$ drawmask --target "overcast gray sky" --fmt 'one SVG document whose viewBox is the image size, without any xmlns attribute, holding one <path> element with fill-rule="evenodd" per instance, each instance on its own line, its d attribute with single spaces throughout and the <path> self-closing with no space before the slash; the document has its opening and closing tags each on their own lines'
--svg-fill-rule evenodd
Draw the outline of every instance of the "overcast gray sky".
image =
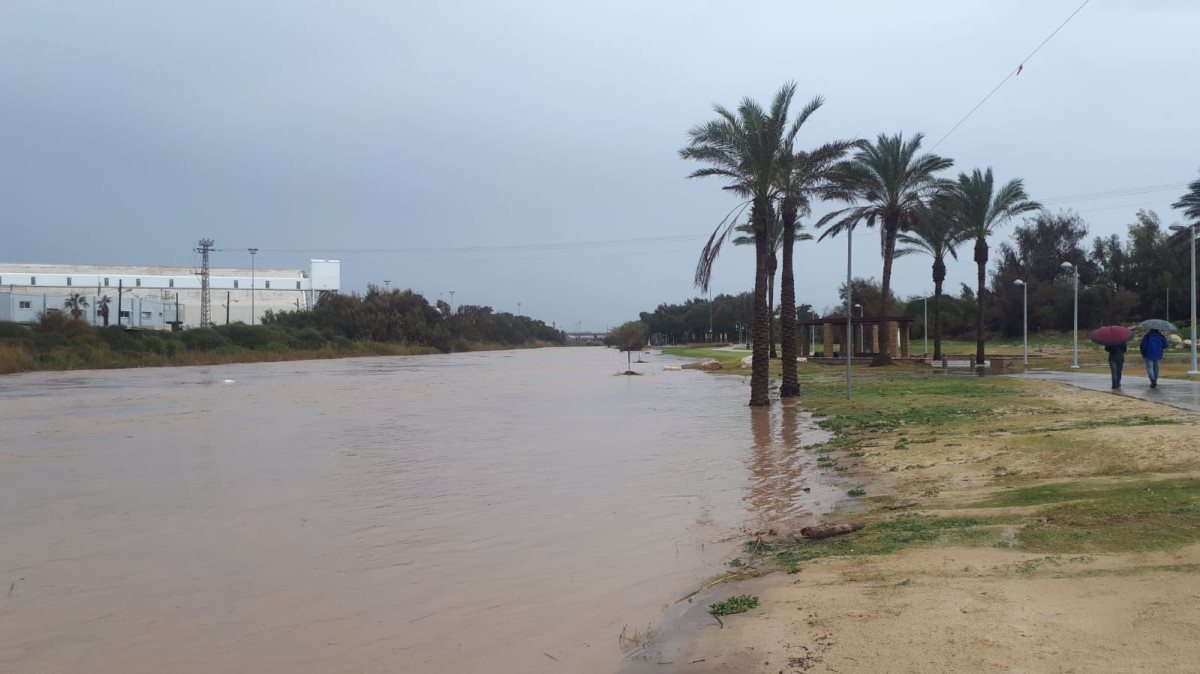
<svg viewBox="0 0 1200 674">
<path fill-rule="evenodd" d="M 249 265 L 245 247 L 258 246 L 260 265 L 306 267 L 308 257 L 339 257 L 347 290 L 384 280 L 436 297 L 453 289 L 457 302 L 517 309 L 565 327 L 605 328 L 659 303 L 693 297 L 692 270 L 704 237 L 734 203 L 715 180 L 684 180 L 693 167 L 676 156 L 690 126 L 709 119 L 713 102 L 734 106 L 743 95 L 766 100 L 787 80 L 796 80 L 802 101 L 820 93 L 828 102 L 801 132 L 800 144 L 887 132 L 926 133 L 931 146 L 1077 7 L 1081 0 L 806 2 L 223 2 L 3 0 L 0 11 L 0 260 L 11 262 L 189 263 L 197 238 L 216 238 L 219 265 Z M 1189 0 L 1094 0 L 936 151 L 956 159 L 955 171 L 992 165 L 1000 179 L 1024 177 L 1031 197 L 1045 199 L 1194 180 L 1200 164 L 1197 148 L 1200 3 Z M 1169 223 L 1182 188 L 1056 204 L 1082 213 L 1094 234 L 1122 233 L 1138 208 L 1153 208 Z M 846 266 L 843 239 L 798 248 L 798 298 L 822 308 L 833 303 Z M 718 265 L 713 289 L 738 293 L 753 284 L 751 251 L 730 249 Z M 928 262 L 908 257 L 897 262 L 895 287 L 901 296 L 928 292 Z M 880 275 L 877 234 L 856 236 L 855 275 Z M 951 267 L 949 288 L 974 277 L 965 261 Z"/>
</svg>

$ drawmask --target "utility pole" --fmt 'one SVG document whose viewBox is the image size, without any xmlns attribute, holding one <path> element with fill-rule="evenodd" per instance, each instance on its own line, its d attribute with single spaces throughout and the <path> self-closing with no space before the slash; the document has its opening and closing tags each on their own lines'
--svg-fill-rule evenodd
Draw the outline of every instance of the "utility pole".
<svg viewBox="0 0 1200 674">
<path fill-rule="evenodd" d="M 201 281 L 201 305 L 200 328 L 212 328 L 211 313 L 211 281 L 210 254 L 214 248 L 214 239 L 201 239 L 195 251 L 201 254 L 201 268 L 199 274 Z"/>
<path fill-rule="evenodd" d="M 123 303 L 123 279 L 118 279 L 118 309 L 117 324 L 119 328 L 121 325 L 121 318 Z"/>
<path fill-rule="evenodd" d="M 455 291 L 450 289 L 449 293 L 451 298 L 450 304 L 451 314 L 453 314 L 454 308 L 454 299 Z"/>
<path fill-rule="evenodd" d="M 229 326 L 230 318 L 231 292 L 227 290 L 227 297 L 225 305 L 226 312 L 225 313 L 225 324 Z"/>
<path fill-rule="evenodd" d="M 257 248 L 248 248 L 251 258 L 252 275 L 251 290 L 251 325 L 255 325 L 255 256 L 259 249 Z"/>
</svg>

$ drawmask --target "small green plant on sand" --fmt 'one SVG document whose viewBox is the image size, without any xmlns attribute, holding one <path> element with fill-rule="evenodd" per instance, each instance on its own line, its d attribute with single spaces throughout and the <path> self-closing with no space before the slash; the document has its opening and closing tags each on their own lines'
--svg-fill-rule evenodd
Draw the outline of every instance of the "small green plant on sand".
<svg viewBox="0 0 1200 674">
<path fill-rule="evenodd" d="M 724 601 L 711 604 L 708 611 L 715 616 L 724 616 L 743 613 L 755 608 L 759 605 L 759 601 L 758 597 L 750 595 L 741 595 L 728 598 Z"/>
<path fill-rule="evenodd" d="M 865 489 L 858 487 L 847 491 L 847 495 L 853 497 L 859 497 L 865 495 L 866 491 Z"/>
</svg>

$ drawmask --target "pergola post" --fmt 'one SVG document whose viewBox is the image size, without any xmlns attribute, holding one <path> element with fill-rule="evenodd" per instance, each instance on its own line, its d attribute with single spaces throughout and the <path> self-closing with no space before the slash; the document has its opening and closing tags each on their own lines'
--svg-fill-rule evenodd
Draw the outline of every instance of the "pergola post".
<svg viewBox="0 0 1200 674">
<path fill-rule="evenodd" d="M 906 358 L 910 357 L 910 322 L 906 321 L 902 324 L 900 346 L 901 348 L 901 357 Z"/>
<path fill-rule="evenodd" d="M 879 353 L 879 329 L 880 327 L 878 323 L 873 323 L 871 326 L 871 353 Z"/>
<path fill-rule="evenodd" d="M 823 347 L 823 357 L 828 358 L 832 358 L 834 353 L 833 348 L 834 327 L 832 322 L 827 321 L 822 323 Z"/>
<path fill-rule="evenodd" d="M 886 329 L 888 330 L 889 342 L 889 356 L 895 357 L 897 354 L 898 340 L 895 339 L 897 328 L 897 323 L 893 321 L 886 321 Z"/>
</svg>

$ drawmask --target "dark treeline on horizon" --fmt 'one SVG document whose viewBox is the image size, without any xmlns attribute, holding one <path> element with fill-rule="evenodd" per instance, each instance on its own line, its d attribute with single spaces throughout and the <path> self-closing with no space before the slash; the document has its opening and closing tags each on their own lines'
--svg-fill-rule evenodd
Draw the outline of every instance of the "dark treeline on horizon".
<svg viewBox="0 0 1200 674">
<path fill-rule="evenodd" d="M 385 290 L 373 285 L 363 294 L 332 295 L 323 299 L 311 310 L 271 313 L 264 317 L 263 324 L 302 329 L 308 328 L 354 341 L 391 342 L 428 346 L 444 352 L 467 350 L 474 344 L 517 346 L 537 342 L 565 344 L 565 333 L 542 321 L 505 312 L 498 313 L 488 306 L 464 305 L 453 308 L 442 299 L 431 305 L 423 295 L 411 290 Z"/>
<path fill-rule="evenodd" d="M 1190 250 L 1187 238 L 1170 231 L 1153 211 L 1139 210 L 1124 236 L 1093 237 L 1089 243 L 1087 222 L 1071 211 L 1035 214 L 1013 229 L 1011 238 L 997 246 L 987 288 L 985 328 L 992 335 L 1011 337 L 1022 334 L 1022 288 L 1013 282 L 1019 279 L 1028 284 L 1029 330 L 1034 331 L 1068 331 L 1072 328 L 1074 292 L 1072 276 L 1060 267 L 1064 261 L 1078 266 L 1080 276 L 1079 303 L 1080 329 L 1088 329 L 1107 324 L 1126 324 L 1150 318 L 1167 318 L 1181 325 L 1190 318 Z M 664 303 L 639 315 L 655 341 L 702 342 L 709 338 L 709 301 L 695 297 L 680 304 Z M 941 303 L 944 336 L 959 338 L 973 337 L 977 297 L 970 277 L 949 278 Z M 721 294 L 712 299 L 712 339 L 738 340 L 740 324 L 746 338 L 753 308 L 750 291 L 735 295 Z M 853 304 L 864 306 L 866 315 L 876 315 L 881 301 L 881 286 L 874 277 L 853 279 Z M 923 336 L 924 296 L 918 295 L 903 298 L 889 297 L 889 313 L 918 316 L 912 328 L 914 338 Z M 846 283 L 838 287 L 840 302 L 817 312 L 808 304 L 797 305 L 797 319 L 845 316 Z M 803 302 L 804 284 L 797 285 L 798 302 Z M 925 258 L 913 257 L 910 263 L 926 265 Z"/>
</svg>

